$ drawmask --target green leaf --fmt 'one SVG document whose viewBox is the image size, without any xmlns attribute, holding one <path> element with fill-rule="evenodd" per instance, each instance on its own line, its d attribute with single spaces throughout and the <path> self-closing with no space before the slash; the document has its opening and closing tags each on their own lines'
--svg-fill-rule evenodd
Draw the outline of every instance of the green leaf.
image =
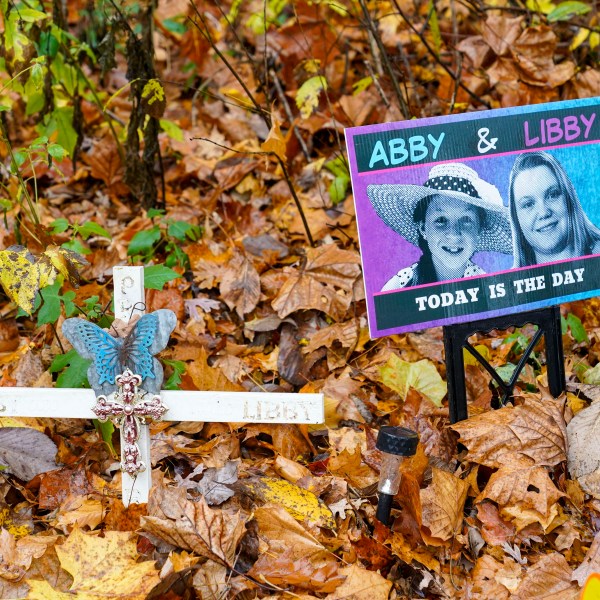
<svg viewBox="0 0 600 600">
<path fill-rule="evenodd" d="M 74 348 L 65 354 L 56 356 L 49 368 L 51 373 L 63 371 L 59 376 L 56 383 L 56 387 L 65 388 L 89 388 L 87 376 L 87 370 L 92 361 L 81 357 Z"/>
<path fill-rule="evenodd" d="M 91 250 L 80 242 L 78 239 L 72 239 L 62 244 L 61 247 L 67 249 L 82 255 L 87 255 L 91 254 Z"/>
<path fill-rule="evenodd" d="M 50 223 L 51 233 L 55 235 L 67 231 L 69 227 L 69 223 L 67 219 L 63 218 L 59 218 Z"/>
<path fill-rule="evenodd" d="M 104 422 L 94 419 L 94 423 L 102 438 L 104 442 L 108 445 L 113 456 L 117 457 L 117 453 L 114 447 L 112 442 L 112 438 L 115 428 L 113 424 L 110 420 Z"/>
<path fill-rule="evenodd" d="M 165 119 L 160 118 L 159 123 L 161 127 L 167 134 L 171 138 L 177 141 L 184 141 L 184 136 L 183 131 L 177 124 L 172 121 Z"/>
<path fill-rule="evenodd" d="M 128 248 L 127 253 L 130 256 L 150 254 L 152 251 L 155 244 L 160 240 L 161 234 L 159 227 L 156 225 L 149 230 L 141 231 L 135 234 L 131 240 Z"/>
<path fill-rule="evenodd" d="M 47 150 L 49 155 L 53 158 L 61 162 L 68 154 L 67 150 L 61 145 L 56 143 L 52 143 L 47 146 Z"/>
<path fill-rule="evenodd" d="M 37 324 L 38 326 L 49 323 L 54 323 L 57 321 L 61 314 L 60 304 L 61 298 L 59 293 L 62 282 L 57 279 L 53 284 L 40 290 L 40 293 L 43 301 L 39 310 Z"/>
<path fill-rule="evenodd" d="M 442 379 L 433 363 L 426 359 L 413 363 L 402 360 L 395 354 L 390 356 L 386 364 L 379 368 L 382 382 L 387 386 L 396 391 L 405 399 L 410 387 L 414 389 L 426 397 L 438 407 L 442 407 L 442 400 L 447 392 L 447 385 Z"/>
<path fill-rule="evenodd" d="M 153 219 L 160 216 L 164 216 L 164 215 L 166 211 L 163 209 L 150 208 L 147 212 L 147 214 L 148 218 Z"/>
<path fill-rule="evenodd" d="M 318 75 L 306 80 L 297 91 L 296 96 L 296 104 L 303 118 L 308 119 L 318 107 L 320 93 L 328 88 L 327 82 L 324 76 Z"/>
<path fill-rule="evenodd" d="M 566 318 L 566 324 L 570 329 L 574 340 L 578 343 L 589 342 L 589 338 L 585 329 L 580 319 L 576 315 L 569 313 Z"/>
<path fill-rule="evenodd" d="M 167 234 L 171 237 L 173 237 L 182 242 L 189 241 L 196 241 L 200 236 L 200 232 L 198 227 L 185 221 L 170 221 L 167 230 Z"/>
<path fill-rule="evenodd" d="M 440 30 L 437 12 L 435 7 L 434 0 L 429 0 L 429 25 L 433 40 L 435 52 L 436 56 L 439 56 L 442 42 L 441 32 Z"/>
<path fill-rule="evenodd" d="M 167 282 L 182 276 L 168 267 L 161 265 L 154 265 L 144 267 L 144 285 L 146 289 L 154 289 L 161 290 Z"/>
<path fill-rule="evenodd" d="M 163 364 L 170 366 L 173 370 L 173 372 L 167 380 L 163 386 L 163 389 L 170 390 L 176 390 L 180 389 L 180 385 L 182 380 L 181 377 L 185 372 L 186 368 L 185 362 L 178 360 L 173 360 L 163 359 Z"/>
<path fill-rule="evenodd" d="M 592 7 L 582 2 L 570 0 L 559 4 L 555 9 L 550 12 L 547 16 L 548 21 L 551 22 L 568 21 L 571 17 L 583 15 L 591 11 Z"/>
<path fill-rule="evenodd" d="M 112 238 L 109 232 L 98 224 L 92 221 L 88 221 L 82 226 L 76 226 L 76 231 L 81 235 L 84 240 L 86 240 L 92 235 L 96 235 L 110 239 Z"/>
<path fill-rule="evenodd" d="M 344 175 L 340 176 L 336 176 L 329 188 L 329 192 L 330 198 L 334 206 L 345 200 L 347 193 L 347 191 L 350 181 L 349 177 Z"/>
<path fill-rule="evenodd" d="M 18 13 L 20 20 L 33 23 L 43 20 L 48 18 L 48 15 L 44 12 L 28 8 L 19 7 Z"/>
</svg>

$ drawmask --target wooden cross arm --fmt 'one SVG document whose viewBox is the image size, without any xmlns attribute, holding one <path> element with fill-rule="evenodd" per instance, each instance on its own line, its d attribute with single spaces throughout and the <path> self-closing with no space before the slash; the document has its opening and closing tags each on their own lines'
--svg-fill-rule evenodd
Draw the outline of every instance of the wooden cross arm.
<svg viewBox="0 0 600 600">
<path fill-rule="evenodd" d="M 164 391 L 160 394 L 168 408 L 163 420 L 174 421 L 276 423 L 318 424 L 324 422 L 323 394 L 217 392 L 197 391 Z M 91 389 L 64 388 L 34 388 L 0 387 L 0 417 L 36 417 L 93 419 L 97 416 L 91 411 L 97 399 Z"/>
</svg>

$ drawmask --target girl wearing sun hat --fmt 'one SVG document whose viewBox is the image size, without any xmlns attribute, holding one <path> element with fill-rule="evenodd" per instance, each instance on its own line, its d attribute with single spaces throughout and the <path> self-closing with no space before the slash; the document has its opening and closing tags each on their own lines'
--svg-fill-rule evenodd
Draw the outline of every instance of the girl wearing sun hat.
<svg viewBox="0 0 600 600">
<path fill-rule="evenodd" d="M 482 180 L 474 170 L 461 163 L 449 163 L 434 166 L 430 171 L 427 181 L 421 186 L 392 184 L 368 185 L 367 193 L 376 212 L 387 225 L 423 252 L 419 261 L 401 270 L 384 285 L 382 291 L 391 290 L 428 283 L 471 277 L 485 272 L 470 259 L 477 252 L 498 252 L 506 254 L 512 254 L 512 238 L 508 212 L 496 187 Z"/>
</svg>

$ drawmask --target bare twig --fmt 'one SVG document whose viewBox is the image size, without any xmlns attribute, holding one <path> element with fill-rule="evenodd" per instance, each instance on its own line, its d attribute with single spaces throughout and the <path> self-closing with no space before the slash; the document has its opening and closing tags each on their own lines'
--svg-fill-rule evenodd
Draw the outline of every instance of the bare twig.
<svg viewBox="0 0 600 600">
<path fill-rule="evenodd" d="M 476 94 L 460 81 L 456 74 L 438 57 L 434 49 L 429 44 L 423 34 L 416 29 L 406 14 L 404 13 L 397 0 L 392 0 L 395 7 L 398 13 L 405 21 L 415 34 L 419 36 L 420 40 L 434 59 L 450 76 L 453 80 L 457 81 L 459 86 L 469 94 L 469 96 L 487 108 L 491 108 L 490 104 L 482 98 Z"/>
<path fill-rule="evenodd" d="M 384 66 L 389 76 L 400 106 L 401 111 L 405 119 L 409 119 L 411 115 L 408 105 L 400 88 L 398 79 L 389 59 L 389 56 L 384 46 L 376 26 L 366 5 L 365 0 L 358 0 L 364 15 L 368 27 L 377 45 Z"/>
<path fill-rule="evenodd" d="M 205 141 L 226 150 L 240 154 L 264 156 L 270 156 L 276 158 L 280 166 L 289 189 L 300 215 L 305 231 L 308 240 L 311 247 L 316 246 L 310 231 L 308 223 L 301 204 L 294 187 L 284 161 L 275 153 L 271 151 L 251 151 L 247 150 L 243 151 L 221 144 L 204 137 L 194 137 L 190 139 Z"/>
</svg>

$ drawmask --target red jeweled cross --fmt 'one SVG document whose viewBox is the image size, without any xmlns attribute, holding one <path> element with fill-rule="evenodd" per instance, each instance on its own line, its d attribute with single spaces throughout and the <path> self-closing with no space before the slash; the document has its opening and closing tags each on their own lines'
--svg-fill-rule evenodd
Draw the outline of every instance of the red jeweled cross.
<svg viewBox="0 0 600 600">
<path fill-rule="evenodd" d="M 144 400 L 145 391 L 137 389 L 143 379 L 126 368 L 124 373 L 115 378 L 118 388 L 112 400 L 103 395 L 98 396 L 96 404 L 92 409 L 100 421 L 104 422 L 110 419 L 116 426 L 122 428 L 122 456 L 121 469 L 133 477 L 138 473 L 145 470 L 146 466 L 140 457 L 140 450 L 137 444 L 140 434 L 140 426 L 150 420 L 156 421 L 160 420 L 168 408 L 162 401 L 160 395 L 154 395 L 148 400 Z"/>
</svg>

